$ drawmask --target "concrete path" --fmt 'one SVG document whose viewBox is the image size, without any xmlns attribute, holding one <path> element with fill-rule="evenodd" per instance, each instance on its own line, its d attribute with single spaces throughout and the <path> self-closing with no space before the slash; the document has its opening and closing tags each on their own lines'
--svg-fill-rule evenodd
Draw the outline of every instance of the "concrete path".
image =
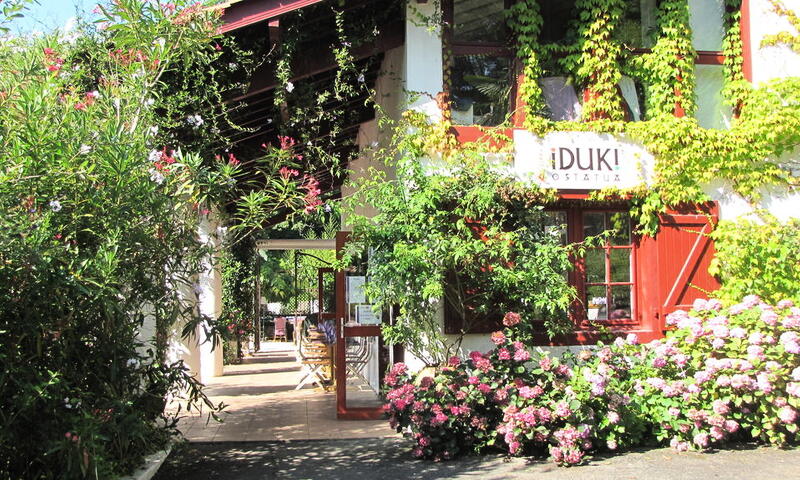
<svg viewBox="0 0 800 480">
<path fill-rule="evenodd" d="M 208 421 L 207 414 L 193 414 L 181 419 L 178 427 L 190 442 L 264 441 L 330 439 L 397 436 L 386 421 L 340 421 L 336 419 L 335 394 L 308 386 L 300 390 L 293 390 L 300 379 L 300 367 L 295 358 L 291 342 L 266 342 L 259 353 L 246 359 L 239 365 L 226 366 L 222 377 L 215 378 L 206 385 L 206 392 L 215 403 L 222 401 L 229 406 L 221 416 L 225 422 Z"/>
<path fill-rule="evenodd" d="M 642 480 L 704 480 L 708 479 L 755 480 L 800 479 L 800 449 L 785 450 L 748 446 L 706 454 L 692 453 L 677 453 L 669 449 L 644 450 L 604 457 L 595 457 L 584 465 L 570 468 L 558 467 L 547 461 L 489 455 L 481 457 L 467 457 L 440 463 L 412 459 L 408 451 L 408 442 L 398 438 L 376 438 L 372 439 L 313 441 L 219 443 L 211 444 L 194 443 L 181 446 L 170 456 L 154 480 L 224 479 L 229 480 L 284 480 L 307 479 L 343 480 L 472 479 L 487 480 L 516 479 L 557 480 L 576 479 L 599 480 L 623 479 Z"/>
</svg>

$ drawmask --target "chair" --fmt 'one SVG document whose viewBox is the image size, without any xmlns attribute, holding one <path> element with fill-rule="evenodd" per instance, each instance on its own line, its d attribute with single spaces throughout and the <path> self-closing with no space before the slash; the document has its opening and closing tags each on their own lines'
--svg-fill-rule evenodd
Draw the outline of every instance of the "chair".
<svg viewBox="0 0 800 480">
<path fill-rule="evenodd" d="M 277 339 L 282 337 L 283 341 L 287 341 L 286 326 L 287 321 L 285 317 L 276 317 L 274 321 L 274 326 L 273 341 L 277 340 Z"/>
<path fill-rule="evenodd" d="M 297 351 L 299 361 L 302 367 L 300 380 L 295 390 L 301 389 L 304 385 L 310 381 L 317 384 L 327 390 L 327 385 L 330 381 L 323 373 L 323 368 L 332 366 L 330 351 L 328 345 L 319 340 L 325 335 L 310 328 L 308 334 L 304 335 L 300 339 Z"/>
</svg>

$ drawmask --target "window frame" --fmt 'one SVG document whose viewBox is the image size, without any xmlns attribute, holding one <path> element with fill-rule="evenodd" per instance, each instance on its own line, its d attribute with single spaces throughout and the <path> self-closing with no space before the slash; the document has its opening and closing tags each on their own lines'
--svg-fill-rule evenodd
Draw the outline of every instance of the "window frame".
<svg viewBox="0 0 800 480">
<path fill-rule="evenodd" d="M 455 41 L 453 30 L 454 24 L 454 5 L 457 0 L 441 0 L 443 25 L 442 36 L 444 80 L 443 90 L 445 97 L 442 107 L 446 119 L 452 120 L 452 103 L 451 96 L 452 90 L 451 73 L 455 56 L 476 55 L 493 55 L 511 58 L 510 87 L 509 102 L 507 114 L 511 119 L 513 127 L 518 128 L 524 126 L 525 114 L 525 102 L 519 95 L 519 87 L 524 81 L 521 64 L 514 51 L 514 39 L 512 31 L 506 30 L 506 44 L 479 42 L 461 42 Z M 694 65 L 705 65 L 724 66 L 725 57 L 722 51 L 713 51 L 697 50 L 694 60 Z M 749 24 L 749 15 L 743 3 L 741 20 L 745 77 L 750 80 L 749 33 L 744 31 L 745 24 Z M 640 56 L 653 52 L 648 48 L 636 48 L 630 51 L 631 55 Z M 682 117 L 687 115 L 680 103 L 676 103 L 673 114 L 677 117 Z M 453 125 L 457 129 L 474 128 L 478 125 Z M 516 0 L 504 0 L 505 9 L 509 8 Z M 587 90 L 575 93 L 585 101 Z M 733 116 L 738 116 L 735 110 Z"/>
<path fill-rule="evenodd" d="M 510 29 L 505 28 L 505 42 L 478 42 L 456 41 L 454 33 L 455 0 L 441 0 L 442 18 L 443 22 L 442 37 L 444 81 L 443 88 L 445 99 L 442 106 L 443 112 L 447 120 L 452 120 L 452 73 L 456 56 L 481 55 L 488 55 L 509 58 L 509 83 L 510 89 L 506 117 L 511 117 L 514 126 L 522 126 L 522 119 L 517 123 L 517 113 L 519 101 L 518 95 L 519 87 L 522 81 L 521 65 L 515 53 L 514 42 Z M 515 0 L 503 0 L 504 10 L 508 10 Z M 471 125 L 453 125 L 457 128 L 473 128 L 478 126 L 476 123 Z M 490 128 L 496 128 L 496 126 L 484 126 Z"/>
</svg>

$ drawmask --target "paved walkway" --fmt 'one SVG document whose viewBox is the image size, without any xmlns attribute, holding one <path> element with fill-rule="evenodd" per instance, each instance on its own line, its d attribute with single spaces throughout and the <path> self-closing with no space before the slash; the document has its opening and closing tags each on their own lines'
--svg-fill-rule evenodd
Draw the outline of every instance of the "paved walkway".
<svg viewBox="0 0 800 480">
<path fill-rule="evenodd" d="M 695 453 L 678 453 L 669 449 L 642 450 L 612 456 L 596 457 L 582 466 L 566 468 L 557 466 L 544 460 L 517 458 L 508 459 L 499 455 L 461 458 L 453 461 L 438 463 L 413 459 L 408 452 L 408 442 L 398 438 L 374 438 L 354 440 L 226 443 L 222 444 L 187 444 L 173 453 L 162 467 L 155 480 L 223 479 L 228 480 L 293 480 L 297 479 L 352 480 L 406 480 L 411 479 L 432 480 L 455 479 L 490 480 L 520 479 L 553 480 L 581 479 L 590 480 L 695 480 L 718 479 L 745 480 L 779 480 L 800 478 L 800 449 L 780 450 L 770 448 L 747 446 L 705 454 Z"/>
<path fill-rule="evenodd" d="M 246 359 L 240 365 L 225 366 L 224 376 L 212 379 L 206 386 L 206 392 L 215 403 L 222 401 L 229 406 L 221 416 L 225 422 L 207 421 L 207 414 L 195 414 L 180 420 L 179 428 L 190 442 L 270 441 L 357 438 L 397 436 L 384 420 L 372 421 L 340 421 L 336 419 L 335 394 L 308 386 L 300 390 L 294 390 L 300 378 L 300 367 L 295 358 L 291 342 L 266 342 L 259 353 Z"/>
</svg>

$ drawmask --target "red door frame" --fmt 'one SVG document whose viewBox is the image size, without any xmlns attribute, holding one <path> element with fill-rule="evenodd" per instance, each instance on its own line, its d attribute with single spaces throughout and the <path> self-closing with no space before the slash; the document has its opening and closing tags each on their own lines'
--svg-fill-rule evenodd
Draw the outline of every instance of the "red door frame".
<svg viewBox="0 0 800 480">
<path fill-rule="evenodd" d="M 336 272 L 336 328 L 337 336 L 334 365 L 336 382 L 336 397 L 337 419 L 354 420 L 373 420 L 384 418 L 384 407 L 347 407 L 346 388 L 347 374 L 345 341 L 347 337 L 358 337 L 373 336 L 381 338 L 381 330 L 379 325 L 346 327 L 345 324 L 347 316 L 346 291 L 346 272 L 342 270 Z M 336 232 L 336 246 L 337 258 L 339 258 L 349 237 L 349 232 Z"/>
</svg>

